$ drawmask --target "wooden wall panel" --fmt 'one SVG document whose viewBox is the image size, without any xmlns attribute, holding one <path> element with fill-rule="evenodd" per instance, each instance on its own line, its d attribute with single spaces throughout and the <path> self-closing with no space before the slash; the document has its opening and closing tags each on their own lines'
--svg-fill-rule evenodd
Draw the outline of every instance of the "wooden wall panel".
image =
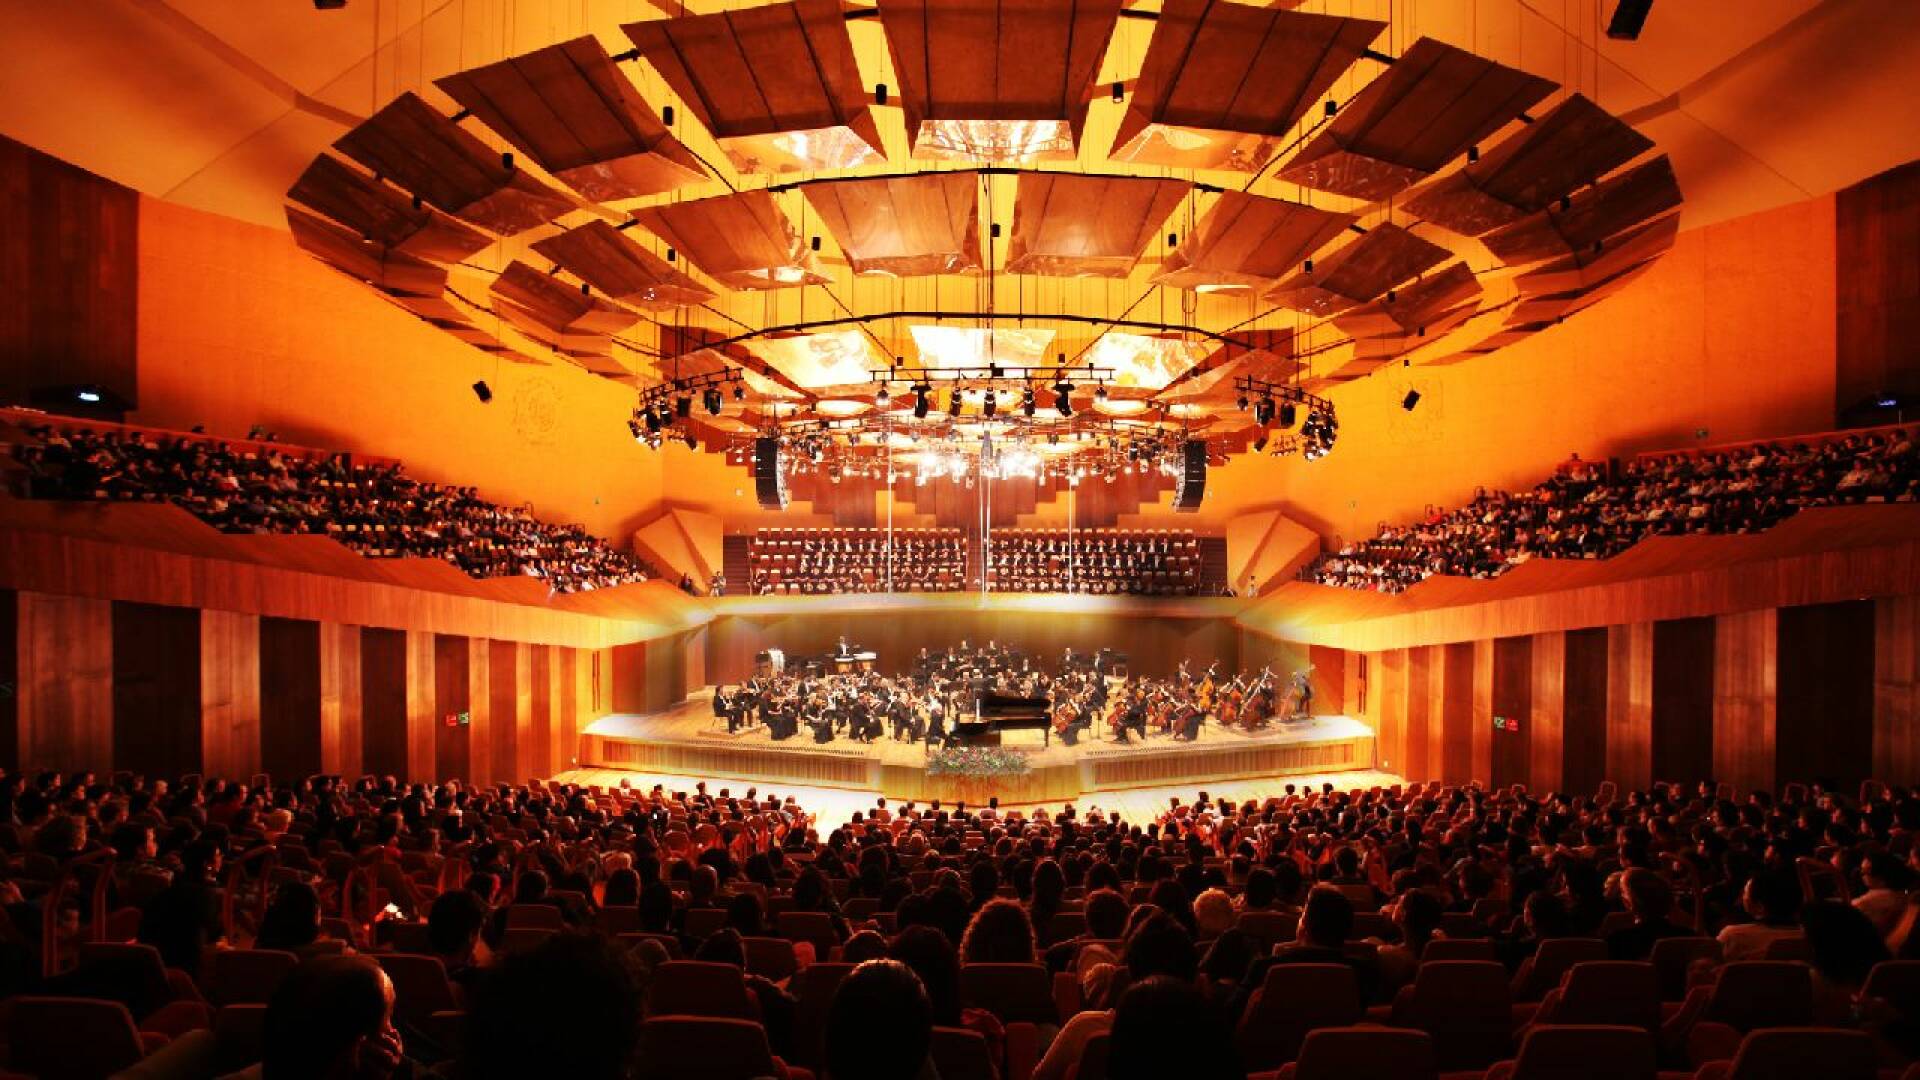
<svg viewBox="0 0 1920 1080">
<path fill-rule="evenodd" d="M 375 775 L 406 776 L 409 762 L 409 722 L 408 645 L 406 631 L 369 627 L 360 632 L 361 680 L 364 769 Z"/>
<path fill-rule="evenodd" d="M 5 688 L 0 694 L 0 768 L 12 773 L 20 768 L 19 751 L 19 671 L 18 600 L 15 590 L 0 588 L 0 688 Z"/>
<path fill-rule="evenodd" d="M 449 635 L 432 635 L 432 718 L 433 748 L 431 780 L 469 779 L 471 775 L 469 725 L 460 722 L 460 714 L 469 712 L 470 696 L 470 651 L 468 638 Z"/>
<path fill-rule="evenodd" d="M 1176 617 L 1148 606 L 1127 614 L 943 606 L 926 610 L 877 608 L 847 611 L 814 606 L 804 613 L 733 614 L 723 600 L 707 641 L 708 678 L 721 683 L 736 683 L 751 673 L 755 653 L 776 646 L 793 655 L 829 652 L 839 637 L 877 650 L 881 669 L 892 674 L 908 670 L 921 647 L 938 650 L 966 641 L 996 640 L 1051 661 L 1067 647 L 1086 654 L 1107 646 L 1129 654 L 1133 671 L 1155 676 L 1171 674 L 1185 658 L 1196 671 L 1219 659 L 1228 668 L 1258 667 L 1253 656 L 1241 657 L 1241 635 L 1228 610 L 1200 617 Z M 1305 646 L 1260 635 L 1247 636 L 1249 653 L 1268 647 L 1300 660 L 1287 662 L 1287 670 L 1304 666 L 1311 658 Z M 1316 694 L 1323 699 L 1338 692 L 1334 686 L 1317 685 Z"/>
<path fill-rule="evenodd" d="M 680 683 L 688 692 L 708 685 L 706 651 L 711 626 L 701 626 L 682 635 Z"/>
<path fill-rule="evenodd" d="M 1438 763 L 1438 777 L 1450 783 L 1461 783 L 1474 779 L 1473 740 L 1476 655 L 1476 643 L 1467 642 L 1435 647 L 1429 670 L 1433 714 L 1429 718 L 1429 763 Z"/>
<path fill-rule="evenodd" d="M 654 642 L 638 642 L 605 649 L 610 680 L 611 706 L 613 712 L 638 714 L 655 711 L 656 707 L 650 703 L 649 686 L 653 665 L 649 663 L 649 653 L 653 650 Z"/>
<path fill-rule="evenodd" d="M 1469 758 L 1469 776 L 1476 781 L 1488 782 L 1493 774 L 1493 741 L 1492 718 L 1494 714 L 1496 641 L 1477 641 L 1472 644 L 1471 707 L 1468 736 Z"/>
<path fill-rule="evenodd" d="M 1489 715 L 1484 721 L 1476 716 L 1476 725 L 1484 727 L 1490 741 L 1489 774 L 1493 784 L 1499 786 L 1521 783 L 1534 787 L 1541 783 L 1531 775 L 1532 741 L 1538 730 L 1533 707 L 1534 651 L 1535 639 L 1527 637 L 1497 639 L 1492 642 Z M 1495 727 L 1495 717 L 1505 721 L 1504 726 Z"/>
<path fill-rule="evenodd" d="M 366 767 L 363 746 L 361 628 L 335 623 L 319 623 L 319 658 L 321 689 L 321 768 L 325 773 L 359 776 Z"/>
<path fill-rule="evenodd" d="M 202 721 L 200 612 L 193 609 L 119 602 L 112 604 L 112 767 L 165 779 L 202 771 L 201 725 Z"/>
<path fill-rule="evenodd" d="M 1611 631 L 1605 627 L 1566 633 L 1566 654 L 1561 785 L 1568 792 L 1591 795 L 1607 777 L 1607 770 L 1614 759 L 1609 740 L 1611 710 Z"/>
<path fill-rule="evenodd" d="M 490 779 L 494 781 L 520 782 L 530 775 L 522 765 L 520 756 L 526 743 L 524 734 L 529 725 L 531 710 L 530 647 L 523 643 L 495 641 L 488 643 L 489 754 Z"/>
<path fill-rule="evenodd" d="M 1346 714 L 1351 710 L 1358 710 L 1358 704 L 1347 699 L 1348 667 L 1355 662 L 1345 651 L 1327 646 L 1314 645 L 1307 648 L 1314 696 L 1312 711 L 1317 714 Z"/>
<path fill-rule="evenodd" d="M 107 601 L 24 592 L 18 593 L 18 756 L 22 769 L 97 770 L 112 758 L 112 607 Z"/>
<path fill-rule="evenodd" d="M 1398 649 L 1375 654 L 1372 696 L 1377 702 L 1378 725 L 1376 731 L 1379 768 L 1391 772 L 1402 772 L 1408 769 L 1407 758 L 1408 750 L 1407 727 L 1409 660 L 1408 650 Z"/>
<path fill-rule="evenodd" d="M 405 635 L 406 663 L 406 748 L 408 775 L 415 778 L 438 779 L 434 774 L 437 762 L 438 734 L 436 671 L 436 634 L 419 631 L 407 631 Z"/>
<path fill-rule="evenodd" d="M 526 775 L 547 776 L 553 773 L 553 729 L 558 713 L 559 685 L 556 677 L 558 647 L 543 645 L 529 646 L 531 655 L 531 713 L 521 753 L 523 780 Z"/>
<path fill-rule="evenodd" d="M 1418 781 L 1436 779 L 1440 771 L 1440 762 L 1430 756 L 1431 742 L 1429 736 L 1430 718 L 1433 712 L 1429 687 L 1433 655 L 1431 647 L 1414 647 L 1406 650 L 1407 663 L 1405 684 L 1404 775 L 1410 780 Z"/>
<path fill-rule="evenodd" d="M 1912 346 L 1920 337 L 1920 271 L 1916 271 L 1915 251 L 1920 251 L 1920 162 L 1911 162 L 1840 190 L 1835 197 L 1836 287 L 1835 413 L 1842 416 L 1860 403 L 1888 392 L 1908 399 L 1920 394 L 1920 357 Z"/>
<path fill-rule="evenodd" d="M 1651 623 L 1633 623 L 1608 627 L 1608 645 L 1605 741 L 1605 773 L 1601 776 L 1626 788 L 1648 786 L 1653 777 L 1652 734 L 1654 650 L 1654 629 Z"/>
<path fill-rule="evenodd" d="M 1777 778 L 1782 782 L 1820 780 L 1848 793 L 1862 780 L 1875 772 L 1875 614 L 1872 600 L 1779 609 L 1778 616 L 1778 695 Z M 1886 777 L 1894 783 L 1910 783 L 1920 777 L 1911 773 Z"/>
<path fill-rule="evenodd" d="M 491 664 L 492 656 L 491 642 L 483 639 L 467 639 L 469 643 L 468 654 L 468 711 L 470 719 L 466 738 L 468 755 L 467 778 L 478 785 L 495 780 L 492 733 L 493 721 Z"/>
<path fill-rule="evenodd" d="M 1920 779 L 1920 596 L 1883 597 L 1873 602 L 1875 620 L 1872 737 L 1873 775 L 1896 785 Z"/>
<path fill-rule="evenodd" d="M 1651 719 L 1651 764 L 1654 780 L 1694 781 L 1712 774 L 1713 766 L 1714 619 L 1708 618 L 1665 620 L 1654 624 L 1653 695 Z"/>
<path fill-rule="evenodd" d="M 1671 777 L 1684 780 L 1705 779 L 1707 775 L 1735 786 L 1741 793 L 1773 787 L 1775 765 L 1777 619 L 1773 609 L 1719 616 L 1716 620 L 1711 737 L 1711 774 Z"/>
<path fill-rule="evenodd" d="M 605 674 L 597 666 L 596 653 L 562 646 L 558 651 L 557 685 L 560 693 L 550 757 L 556 771 L 573 767 L 577 762 L 579 734 L 598 715 L 595 706 Z"/>
<path fill-rule="evenodd" d="M 1529 649 L 1530 680 L 1528 688 L 1528 708 L 1522 729 L 1527 745 L 1526 773 L 1528 786 L 1536 792 L 1559 791 L 1566 780 L 1563 768 L 1566 737 L 1568 635 L 1563 631 L 1533 635 Z M 1496 769 L 1502 759 L 1496 750 Z"/>
<path fill-rule="evenodd" d="M 261 705 L 259 616 L 231 612 L 207 610 L 200 613 L 201 715 L 202 769 L 209 775 L 248 779 L 261 769 Z"/>
<path fill-rule="evenodd" d="M 27 402 L 34 387 L 100 385 L 135 405 L 138 397 L 136 358 L 138 273 L 139 196 L 136 192 L 12 140 L 0 136 L 0 401 Z"/>
<path fill-rule="evenodd" d="M 324 768 L 322 706 L 323 690 L 320 624 L 310 621 L 265 617 L 260 619 L 261 767 L 277 781 L 284 782 L 321 772 Z"/>
</svg>

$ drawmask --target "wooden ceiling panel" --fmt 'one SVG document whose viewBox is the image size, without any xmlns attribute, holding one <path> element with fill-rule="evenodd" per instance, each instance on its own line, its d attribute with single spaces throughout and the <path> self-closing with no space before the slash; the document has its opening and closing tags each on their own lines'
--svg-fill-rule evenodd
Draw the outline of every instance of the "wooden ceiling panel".
<svg viewBox="0 0 1920 1080">
<path fill-rule="evenodd" d="M 1515 277 L 1514 282 L 1523 296 L 1542 296 L 1593 287 L 1656 258 L 1671 248 L 1677 237 L 1679 214 L 1670 213 L 1602 242 L 1600 252 L 1588 247 Z"/>
<path fill-rule="evenodd" d="M 1570 198 L 1564 208 L 1551 207 L 1482 237 L 1489 251 L 1508 265 L 1520 265 L 1584 250 L 1605 251 L 1604 240 L 1681 205 L 1682 197 L 1668 158 L 1664 154 Z"/>
<path fill-rule="evenodd" d="M 577 207 L 572 199 L 523 172 L 409 90 L 333 144 L 342 153 L 452 215 L 497 233 L 510 235 L 544 224 Z"/>
<path fill-rule="evenodd" d="M 1650 268 L 1652 262 L 1648 258 L 1592 285 L 1553 294 L 1523 294 L 1508 316 L 1507 323 L 1516 325 L 1563 318 L 1585 309 L 1617 293 Z"/>
<path fill-rule="evenodd" d="M 1021 0 L 1017 3 L 983 3 L 979 0 L 877 0 L 900 91 L 909 142 L 915 157 L 994 161 L 1069 160 L 1075 158 L 1089 106 L 1089 96 L 1119 15 L 1122 0 Z"/>
<path fill-rule="evenodd" d="M 594 37 L 586 36 L 435 80 L 443 91 L 560 180 L 591 201 L 604 201 L 656 195 L 707 179 L 696 157 L 673 136 Z"/>
<path fill-rule="evenodd" d="M 1268 301 L 1315 316 L 1329 316 L 1371 301 L 1398 284 L 1443 262 L 1451 253 L 1394 224 L 1379 224 L 1352 242 L 1284 280 L 1267 294 Z"/>
<path fill-rule="evenodd" d="M 621 304 L 658 311 L 705 303 L 715 298 L 714 293 L 631 239 L 605 220 L 595 219 L 532 244 L 533 250 L 558 264 Z"/>
<path fill-rule="evenodd" d="M 655 205 L 635 211 L 635 219 L 717 281 L 730 288 L 758 290 L 827 283 L 830 279 L 819 272 L 818 263 L 768 190 L 753 190 L 705 199 Z"/>
<path fill-rule="evenodd" d="M 710 14 L 630 23 L 623 28 L 648 61 L 711 132 L 737 169 L 749 173 L 850 169 L 884 160 L 884 152 L 838 0 L 800 0 Z"/>
<path fill-rule="evenodd" d="M 492 244 L 493 238 L 446 216 L 398 189 L 377 180 L 324 153 L 317 156 L 287 193 L 287 197 L 329 218 L 351 232 L 392 250 L 447 263 L 456 263 Z"/>
<path fill-rule="evenodd" d="M 1107 177 L 1062 173 L 1022 173 L 1019 177 L 1006 266 L 1007 272 L 1069 277 L 1126 277 L 1162 224 L 1191 189 L 1185 181 L 1129 177 Z"/>
<path fill-rule="evenodd" d="M 1481 294 L 1482 286 L 1464 262 L 1455 262 L 1442 271 L 1425 277 L 1374 301 L 1335 317 L 1334 325 L 1355 339 L 1416 334 L 1437 327 L 1443 316 Z"/>
<path fill-rule="evenodd" d="M 1110 154 L 1116 160 L 1181 168 L 1232 169 L 1256 173 L 1272 155 L 1277 142 L 1376 38 L 1386 24 L 1369 20 L 1297 13 L 1220 0 L 1166 0 Z"/>
<path fill-rule="evenodd" d="M 1430 175 L 1551 93 L 1554 83 L 1427 37 L 1421 39 L 1342 108 L 1334 120 L 1279 171 L 1280 178 L 1303 186 L 1372 201 L 1388 198 Z"/>
<path fill-rule="evenodd" d="M 497 300 L 507 302 L 504 306 L 517 307 L 541 326 L 556 333 L 608 334 L 626 329 L 638 320 L 638 314 L 590 295 L 582 289 L 575 289 L 521 261 L 515 260 L 494 281 L 491 290 Z"/>
<path fill-rule="evenodd" d="M 384 292 L 412 296 L 438 296 L 445 290 L 447 270 L 428 261 L 366 239 L 323 217 L 289 206 L 286 210 L 288 224 L 295 243 L 304 250 L 339 270 Z"/>
<path fill-rule="evenodd" d="M 1357 220 L 1354 215 L 1335 213 L 1293 202 L 1232 191 L 1222 193 L 1195 226 L 1190 237 L 1169 256 L 1152 279 L 1152 284 L 1210 292 L 1238 289 L 1263 289 L 1292 271 Z"/>
<path fill-rule="evenodd" d="M 1584 184 L 1589 184 L 1652 148 L 1652 141 L 1576 92 L 1536 123 L 1526 126 L 1469 165 L 1431 185 L 1405 204 L 1408 211 L 1462 235 L 1477 236 L 1541 210 Z"/>
<path fill-rule="evenodd" d="M 978 220 L 979 178 L 975 172 L 953 172 L 853 180 L 811 185 L 804 189 L 806 198 L 835 239 L 854 273 L 899 276 L 970 273 L 981 269 Z"/>
<path fill-rule="evenodd" d="M 1355 338 L 1353 344 L 1353 358 L 1357 361 L 1388 360 L 1397 358 L 1438 340 L 1473 316 L 1478 309 L 1475 303 L 1465 303 L 1445 310 L 1435 310 L 1420 323 L 1373 336 Z"/>
</svg>

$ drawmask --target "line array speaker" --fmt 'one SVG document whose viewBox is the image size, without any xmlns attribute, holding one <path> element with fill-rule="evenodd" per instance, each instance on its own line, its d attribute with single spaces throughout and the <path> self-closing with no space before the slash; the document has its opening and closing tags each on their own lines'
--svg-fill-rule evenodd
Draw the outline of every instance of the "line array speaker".
<svg viewBox="0 0 1920 1080">
<path fill-rule="evenodd" d="M 1183 444 L 1181 467 L 1176 478 L 1176 489 L 1173 507 L 1177 512 L 1195 512 L 1200 509 L 1205 490 L 1207 474 L 1207 444 L 1202 440 L 1189 440 Z"/>
<path fill-rule="evenodd" d="M 772 437 L 761 437 L 754 440 L 754 479 L 758 505 L 767 509 L 785 509 L 789 501 L 789 496 L 781 466 L 780 455 L 780 440 Z"/>
</svg>

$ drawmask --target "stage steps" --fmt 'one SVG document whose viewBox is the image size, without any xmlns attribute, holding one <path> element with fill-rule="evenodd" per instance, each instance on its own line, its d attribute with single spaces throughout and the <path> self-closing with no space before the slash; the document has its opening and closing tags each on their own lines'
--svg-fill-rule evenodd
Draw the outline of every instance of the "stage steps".
<svg viewBox="0 0 1920 1080">
<path fill-rule="evenodd" d="M 727 592 L 731 595 L 746 595 L 750 593 L 751 570 L 750 551 L 753 538 L 748 535 L 725 535 L 723 539 L 722 572 L 725 578 Z"/>
<path fill-rule="evenodd" d="M 1219 596 L 1228 584 L 1229 569 L 1226 538 L 1217 536 L 1198 536 L 1197 540 L 1200 554 L 1200 596 Z"/>
</svg>

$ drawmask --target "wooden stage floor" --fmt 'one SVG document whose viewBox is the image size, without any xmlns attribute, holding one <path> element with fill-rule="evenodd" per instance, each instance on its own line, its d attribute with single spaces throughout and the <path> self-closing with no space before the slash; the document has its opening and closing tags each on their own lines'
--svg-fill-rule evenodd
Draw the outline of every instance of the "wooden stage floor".
<svg viewBox="0 0 1920 1080">
<path fill-rule="evenodd" d="M 761 727 L 730 735 L 712 713 L 710 687 L 666 711 L 647 715 L 615 714 L 597 720 L 585 730 L 582 763 L 597 768 L 860 790 L 904 798 L 982 801 L 990 795 L 1010 804 L 1056 801 L 1097 792 L 1209 782 L 1371 770 L 1375 761 L 1373 732 L 1365 724 L 1344 716 L 1329 715 L 1252 732 L 1209 724 L 1189 743 L 1158 734 L 1123 745 L 1109 738 L 1087 739 L 1071 747 L 1031 731 L 1009 732 L 1003 745 L 1026 755 L 1030 772 L 1014 777 L 955 777 L 928 773 L 925 745 L 883 738 L 864 745 L 844 738 L 818 745 L 805 733 L 776 744 Z"/>
</svg>

